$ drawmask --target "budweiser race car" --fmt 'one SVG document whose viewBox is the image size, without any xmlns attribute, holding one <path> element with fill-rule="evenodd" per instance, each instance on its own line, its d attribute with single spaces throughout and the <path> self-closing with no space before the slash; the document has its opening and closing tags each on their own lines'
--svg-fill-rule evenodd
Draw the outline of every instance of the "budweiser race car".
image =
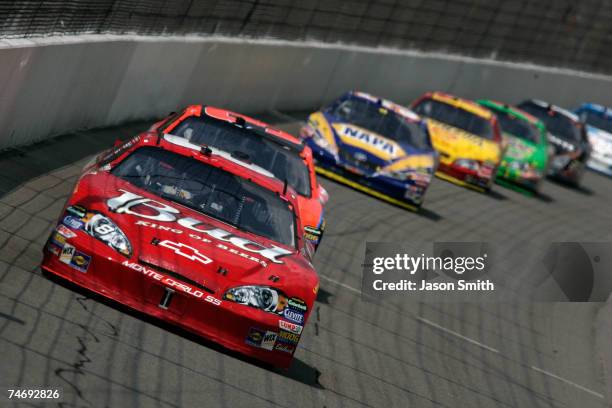
<svg viewBox="0 0 612 408">
<path fill-rule="evenodd" d="M 436 176 L 448 181 L 483 192 L 491 189 L 502 155 L 502 139 L 501 130 L 494 114 L 489 110 L 471 101 L 440 92 L 427 93 L 413 103 L 412 108 L 418 114 L 426 118 L 433 145 L 440 155 L 440 162 Z"/>
<path fill-rule="evenodd" d="M 317 165 L 317 171 L 327 177 L 394 204 L 412 210 L 417 210 L 422 205 L 425 194 L 435 171 L 436 154 L 432 147 L 426 125 L 420 117 L 406 108 L 384 99 L 360 92 L 349 92 L 321 111 L 311 114 L 300 135 L 313 150 Z"/>
<path fill-rule="evenodd" d="M 188 330 L 231 349 L 279 367 L 288 368 L 314 303 L 318 288 L 318 277 L 310 261 L 310 253 L 301 234 L 302 228 L 297 196 L 292 188 L 261 167 L 178 136 L 144 133 L 101 155 L 85 169 L 44 249 L 43 270 L 127 306 Z"/>
<path fill-rule="evenodd" d="M 220 154 L 230 156 L 230 160 L 238 160 L 254 164 L 270 172 L 278 179 L 285 182 L 297 192 L 297 200 L 304 228 L 305 237 L 317 248 L 321 241 L 325 227 L 324 214 L 324 206 L 328 199 L 328 193 L 317 181 L 311 149 L 305 146 L 301 140 L 283 131 L 271 127 L 265 123 L 247 116 L 209 106 L 193 105 L 155 124 L 150 130 L 162 135 L 169 134 L 182 137 L 194 143 L 207 146 Z"/>
</svg>

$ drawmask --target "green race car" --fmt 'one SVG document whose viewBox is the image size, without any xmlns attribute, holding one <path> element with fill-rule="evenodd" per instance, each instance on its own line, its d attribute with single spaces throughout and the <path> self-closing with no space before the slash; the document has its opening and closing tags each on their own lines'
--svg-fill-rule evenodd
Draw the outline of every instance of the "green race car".
<svg viewBox="0 0 612 408">
<path fill-rule="evenodd" d="M 548 145 L 546 129 L 543 123 L 528 113 L 509 105 L 489 100 L 478 100 L 479 104 L 489 109 L 496 114 L 503 133 L 503 142 L 505 149 L 501 162 L 498 168 L 496 178 L 512 182 L 537 193 L 541 180 L 545 177 L 548 161 Z"/>
</svg>

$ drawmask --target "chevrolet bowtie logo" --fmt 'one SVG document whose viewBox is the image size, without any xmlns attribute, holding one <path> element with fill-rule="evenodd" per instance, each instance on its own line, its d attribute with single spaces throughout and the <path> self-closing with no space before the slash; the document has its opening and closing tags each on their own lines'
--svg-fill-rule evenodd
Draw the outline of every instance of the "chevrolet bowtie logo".
<svg viewBox="0 0 612 408">
<path fill-rule="evenodd" d="M 162 247 L 168 248 L 178 255 L 182 256 L 190 260 L 199 262 L 203 264 L 208 264 L 212 262 L 210 258 L 205 255 L 201 253 L 195 248 L 188 245 L 167 240 L 163 240 L 158 245 Z"/>
</svg>

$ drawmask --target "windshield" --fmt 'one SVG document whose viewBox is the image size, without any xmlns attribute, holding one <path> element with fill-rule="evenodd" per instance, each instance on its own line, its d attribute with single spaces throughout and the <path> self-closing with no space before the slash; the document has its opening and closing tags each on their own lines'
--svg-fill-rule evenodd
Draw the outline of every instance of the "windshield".
<svg viewBox="0 0 612 408">
<path fill-rule="evenodd" d="M 518 106 L 521 109 L 531 114 L 542 121 L 546 127 L 548 132 L 567 141 L 577 142 L 581 142 L 581 136 L 580 129 L 572 119 L 560 113 L 543 106 L 540 106 L 532 102 L 525 102 Z"/>
<path fill-rule="evenodd" d="M 247 129 L 243 129 L 224 121 L 208 117 L 192 117 L 187 118 L 171 131 L 172 135 L 183 137 L 196 144 L 210 146 L 227 152 L 256 165 L 272 173 L 275 177 L 291 186 L 300 195 L 310 197 L 311 193 L 310 175 L 307 165 L 297 152 L 293 151 L 279 143 L 265 138 Z"/>
<path fill-rule="evenodd" d="M 510 134 L 513 136 L 538 144 L 540 141 L 540 134 L 537 127 L 525 120 L 514 115 L 509 112 L 499 111 L 496 110 L 495 113 L 503 132 Z"/>
<path fill-rule="evenodd" d="M 420 101 L 414 109 L 416 113 L 421 115 L 463 130 L 486 139 L 494 140 L 494 131 L 492 125 L 488 120 L 466 110 L 438 101 L 428 98 Z"/>
<path fill-rule="evenodd" d="M 194 159 L 161 149 L 152 147 L 142 147 L 133 153 L 112 170 L 112 174 L 140 188 L 171 201 L 175 202 L 234 226 L 242 230 L 294 247 L 295 237 L 294 215 L 286 202 L 272 192 L 247 180 Z"/>
<path fill-rule="evenodd" d="M 587 111 L 581 113 L 581 119 L 589 125 L 608 132 L 612 134 L 612 118 L 608 118 L 596 113 Z"/>
<path fill-rule="evenodd" d="M 401 143 L 406 143 L 418 149 L 426 149 L 431 148 L 429 136 L 426 130 L 417 122 L 410 121 L 391 110 L 384 108 L 379 104 L 356 97 L 352 97 L 339 104 L 331 113 L 340 121 L 350 123 Z"/>
</svg>

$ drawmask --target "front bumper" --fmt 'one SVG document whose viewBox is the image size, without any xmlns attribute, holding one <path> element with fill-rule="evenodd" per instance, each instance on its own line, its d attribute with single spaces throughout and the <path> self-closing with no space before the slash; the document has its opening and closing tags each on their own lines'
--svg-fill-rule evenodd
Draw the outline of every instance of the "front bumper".
<svg viewBox="0 0 612 408">
<path fill-rule="evenodd" d="M 221 299 L 221 294 L 200 291 L 201 297 L 195 296 L 193 291 L 185 291 L 177 279 L 135 261 L 118 256 L 104 254 L 104 248 L 98 248 L 104 255 L 96 254 L 93 244 L 88 248 L 69 242 L 81 253 L 89 253 L 91 260 L 85 272 L 77 269 L 72 265 L 61 261 L 59 256 L 49 250 L 50 244 L 57 253 L 57 245 L 48 243 L 45 247 L 43 261 L 41 266 L 43 270 L 135 310 L 177 326 L 221 345 L 226 348 L 278 367 L 287 369 L 290 365 L 300 336 L 295 341 L 295 335 L 288 343 L 284 341 L 282 347 L 277 348 L 276 344 L 281 342 L 278 336 L 281 318 L 272 314 Z M 162 301 L 170 290 L 172 293 L 172 301 L 162 307 Z M 268 333 L 276 333 L 271 343 L 269 335 L 265 344 L 263 337 Z M 138 268 L 130 267 L 125 263 L 139 266 Z"/>
<path fill-rule="evenodd" d="M 425 185 L 418 185 L 411 181 L 401 181 L 381 175 L 377 176 L 373 176 L 369 175 L 357 168 L 336 160 L 334 156 L 314 143 L 307 144 L 312 148 L 314 157 L 317 165 L 317 172 L 329 178 L 386 201 L 402 207 L 408 209 L 415 211 L 423 202 L 429 183 Z"/>
<path fill-rule="evenodd" d="M 532 189 L 536 188 L 543 177 L 543 175 L 539 175 L 532 171 L 528 172 L 511 168 L 503 163 L 498 167 L 496 178 L 499 179 L 503 179 L 527 188 Z"/>
<path fill-rule="evenodd" d="M 585 166 L 584 162 L 579 160 L 570 158 L 560 155 L 561 156 L 556 156 L 552 159 L 547 172 L 548 175 L 554 178 L 573 183 L 578 183 L 580 179 Z"/>
<path fill-rule="evenodd" d="M 440 163 L 436 176 L 447 181 L 482 192 L 490 189 L 493 181 L 493 177 L 488 177 L 478 174 L 477 172 L 450 164 Z M 491 172 L 491 174 L 495 174 L 495 172 Z"/>
<path fill-rule="evenodd" d="M 607 175 L 612 176 L 612 157 L 605 155 L 601 155 L 593 152 L 586 164 L 587 167 L 593 170 L 603 173 Z"/>
</svg>

